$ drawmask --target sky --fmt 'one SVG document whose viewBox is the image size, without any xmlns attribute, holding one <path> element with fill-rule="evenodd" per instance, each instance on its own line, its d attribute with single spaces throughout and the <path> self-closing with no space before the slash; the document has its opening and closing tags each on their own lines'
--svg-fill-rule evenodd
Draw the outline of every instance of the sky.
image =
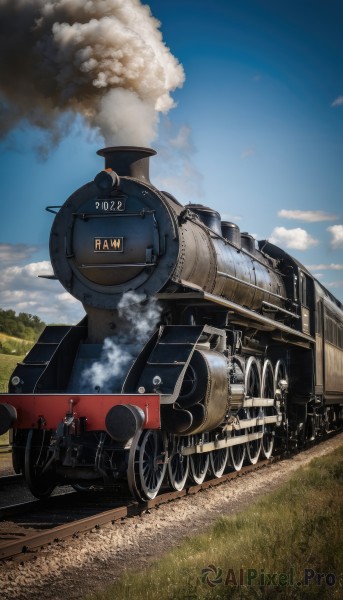
<svg viewBox="0 0 343 600">
<path fill-rule="evenodd" d="M 153 0 L 145 2 L 130 0 L 131 15 L 124 28 L 125 35 L 132 25 L 134 35 L 123 38 L 112 29 L 101 35 L 111 43 L 129 45 L 134 40 L 132 55 L 136 62 L 148 57 L 137 81 L 127 80 L 124 87 L 135 86 L 135 94 L 144 105 L 132 109 L 142 122 L 152 125 L 137 142 L 156 148 L 158 155 L 150 160 L 150 179 L 155 186 L 173 194 L 184 204 L 191 202 L 201 203 L 219 211 L 223 219 L 230 220 L 259 239 L 266 239 L 281 247 L 303 264 L 343 303 L 343 5 L 341 0 L 236 0 Z M 67 74 L 74 83 L 79 78 L 64 65 L 76 64 L 66 54 L 72 31 L 82 31 L 78 24 L 79 0 L 58 0 L 46 3 L 57 7 L 41 20 L 46 29 L 36 32 L 35 42 L 50 70 L 37 78 L 38 66 L 31 59 L 22 67 L 12 56 L 13 26 L 25 45 L 30 43 L 19 29 L 29 27 L 25 19 L 0 30 L 5 85 L 0 86 L 0 188 L 1 206 L 0 237 L 0 308 L 35 314 L 47 323 L 76 323 L 84 314 L 81 304 L 70 296 L 59 283 L 37 276 L 51 273 L 48 246 L 53 215 L 45 210 L 45 206 L 60 205 L 79 187 L 92 179 L 103 167 L 103 159 L 95 154 L 98 149 L 108 145 L 132 143 L 132 131 L 117 138 L 118 125 L 112 114 L 121 118 L 129 104 L 113 94 L 115 77 L 111 74 L 107 97 L 102 95 L 105 85 L 100 76 L 92 81 L 92 104 L 80 101 L 91 96 L 68 85 Z M 100 38 L 92 12 L 87 27 L 86 50 L 82 50 L 82 72 L 91 73 L 97 58 L 90 54 Z M 62 3 L 73 5 L 67 30 L 57 10 Z M 0 15 L 10 6 L 24 4 L 22 0 L 1 0 Z M 61 47 L 49 46 L 49 31 L 60 36 Z M 60 84 L 47 96 L 45 84 L 49 77 Z M 140 13 L 140 4 L 149 6 L 155 21 Z M 162 88 L 157 84 L 163 77 L 168 80 Z M 154 23 L 154 32 L 147 34 L 150 23 Z M 149 44 L 156 54 L 152 61 Z M 110 110 L 105 116 L 105 99 Z M 108 7 L 117 3 L 106 0 Z"/>
</svg>

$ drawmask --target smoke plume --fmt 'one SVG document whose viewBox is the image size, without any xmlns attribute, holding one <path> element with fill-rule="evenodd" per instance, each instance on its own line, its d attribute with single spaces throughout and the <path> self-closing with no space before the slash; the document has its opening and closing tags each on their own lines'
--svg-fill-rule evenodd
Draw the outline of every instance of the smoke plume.
<svg viewBox="0 0 343 600">
<path fill-rule="evenodd" d="M 99 130 L 108 144 L 149 144 L 155 136 L 159 112 L 166 113 L 174 104 L 170 93 L 184 83 L 184 70 L 163 42 L 159 22 L 151 15 L 150 8 L 137 0 L 0 0 L 0 137 L 6 136 L 19 122 L 26 121 L 48 132 L 50 139 L 57 142 L 70 122 L 70 115 L 81 115 L 88 125 Z"/>
<path fill-rule="evenodd" d="M 123 328 L 117 335 L 105 339 L 100 360 L 95 362 L 82 373 L 82 383 L 83 391 L 91 393 L 98 391 L 102 393 L 116 393 L 120 392 L 126 374 L 146 342 L 155 330 L 161 315 L 161 307 L 153 297 L 145 302 L 143 297 L 133 292 L 127 292 L 122 298 L 118 306 L 119 314 Z"/>
</svg>

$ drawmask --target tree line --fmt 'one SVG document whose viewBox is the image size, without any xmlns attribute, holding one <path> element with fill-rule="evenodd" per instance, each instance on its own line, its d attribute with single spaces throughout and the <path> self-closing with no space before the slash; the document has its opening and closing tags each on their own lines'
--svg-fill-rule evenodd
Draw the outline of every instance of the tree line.
<svg viewBox="0 0 343 600">
<path fill-rule="evenodd" d="M 45 327 L 45 323 L 38 318 L 37 316 L 26 313 L 19 313 L 17 316 L 14 310 L 6 310 L 0 309 L 0 332 L 5 334 L 23 339 L 23 340 L 36 341 Z"/>
</svg>

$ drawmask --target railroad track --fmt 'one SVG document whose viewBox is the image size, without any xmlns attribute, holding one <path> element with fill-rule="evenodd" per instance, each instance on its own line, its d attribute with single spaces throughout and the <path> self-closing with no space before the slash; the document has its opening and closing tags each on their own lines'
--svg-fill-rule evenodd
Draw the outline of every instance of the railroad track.
<svg viewBox="0 0 343 600">
<path fill-rule="evenodd" d="M 17 559 L 21 560 L 32 558 L 38 549 L 48 545 L 79 534 L 128 517 L 139 515 L 152 508 L 221 484 L 271 464 L 275 459 L 259 461 L 256 465 L 245 465 L 241 470 L 228 473 L 219 478 L 208 480 L 199 485 L 192 485 L 180 491 L 166 491 L 152 500 L 140 503 L 131 499 L 116 502 L 107 495 L 96 493 L 80 494 L 74 491 L 58 496 L 54 496 L 44 501 L 36 500 L 6 507 L 0 509 L 0 560 Z"/>
<path fill-rule="evenodd" d="M 140 515 L 148 510 L 177 499 L 195 494 L 201 491 L 219 485 L 257 470 L 294 455 L 298 450 L 294 452 L 281 453 L 269 459 L 259 461 L 254 465 L 250 464 L 242 467 L 240 471 L 233 471 L 225 474 L 221 477 L 208 480 L 198 485 L 191 485 L 180 491 L 165 491 L 152 500 L 141 502 L 130 499 L 115 500 L 108 492 L 95 492 L 80 493 L 73 491 L 51 497 L 43 501 L 37 500 L 0 508 L 0 560 L 20 560 L 33 558 L 39 548 L 57 542 L 120 520 L 128 517 Z M 331 432 L 320 438 L 320 442 L 327 440 L 342 431 Z M 303 450 L 310 448 L 319 443 L 319 439 L 307 443 Z"/>
<path fill-rule="evenodd" d="M 24 480 L 22 474 L 11 474 L 13 475 L 8 475 L 0 476 L 0 489 L 1 489 L 6 486 L 12 485 L 20 483 L 21 484 Z"/>
</svg>

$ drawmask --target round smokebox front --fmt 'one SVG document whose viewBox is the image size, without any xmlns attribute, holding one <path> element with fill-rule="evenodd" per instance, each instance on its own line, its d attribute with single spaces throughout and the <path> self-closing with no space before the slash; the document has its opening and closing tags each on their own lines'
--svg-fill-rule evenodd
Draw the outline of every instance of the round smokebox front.
<svg viewBox="0 0 343 600">
<path fill-rule="evenodd" d="M 178 253 L 178 247 L 173 219 L 161 195 L 153 188 L 130 178 L 120 177 L 120 185 L 114 194 L 106 198 L 102 198 L 93 182 L 81 188 L 70 197 L 55 217 L 50 236 L 50 255 L 55 274 L 66 289 L 84 304 L 100 308 L 115 308 L 124 292 L 133 290 L 149 295 L 157 293 L 168 280 Z"/>
<path fill-rule="evenodd" d="M 96 200 L 91 202 L 95 208 L 92 215 L 86 210 L 87 217 L 78 214 L 75 219 L 73 230 L 73 262 L 77 270 L 87 279 L 91 282 L 103 286 L 119 286 L 136 279 L 139 274 L 145 271 L 145 278 L 149 275 L 149 271 L 156 265 L 152 262 L 158 260 L 154 250 L 154 241 L 153 237 L 154 225 L 154 213 L 148 210 L 145 214 L 121 212 L 110 212 L 115 201 L 109 200 Z M 125 205 L 124 200 L 120 204 Z"/>
</svg>

